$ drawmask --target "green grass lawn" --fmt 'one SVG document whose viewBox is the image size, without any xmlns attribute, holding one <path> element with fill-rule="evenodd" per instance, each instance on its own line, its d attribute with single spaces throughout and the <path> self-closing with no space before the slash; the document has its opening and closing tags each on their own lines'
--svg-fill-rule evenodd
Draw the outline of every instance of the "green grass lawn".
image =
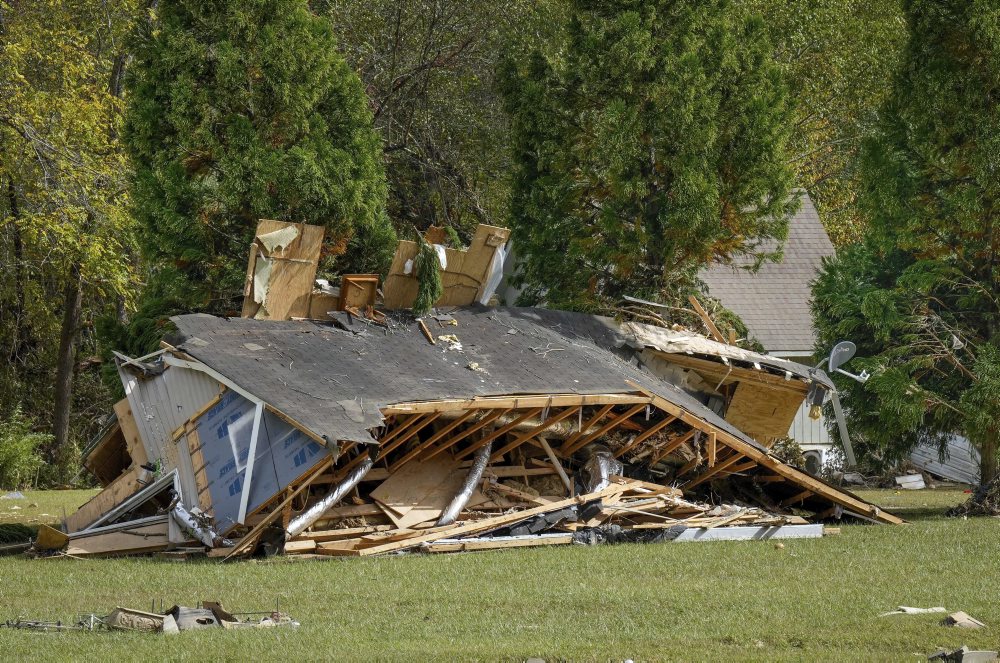
<svg viewBox="0 0 1000 663">
<path fill-rule="evenodd" d="M 148 609 L 152 600 L 190 605 L 216 598 L 233 610 L 266 610 L 276 600 L 303 624 L 295 631 L 246 632 L 200 631 L 171 637 L 100 633 L 41 634 L 0 629 L 0 651 L 4 660 L 296 660 L 523 660 L 532 656 L 552 660 L 790 660 L 813 661 L 921 660 L 940 647 L 1000 648 L 999 566 L 1000 519 L 944 519 L 941 511 L 967 497 L 959 491 L 938 489 L 914 492 L 864 491 L 862 495 L 912 520 L 908 526 L 844 525 L 841 535 L 814 540 L 785 541 L 782 549 L 769 542 L 733 542 L 587 547 L 577 546 L 450 555 L 319 561 L 180 562 L 152 559 L 95 560 L 0 558 L 0 621 L 18 616 L 65 619 L 82 612 L 106 613 L 117 605 Z M 877 617 L 899 605 L 962 609 L 990 626 L 977 632 L 938 626 L 942 615 Z"/>
</svg>

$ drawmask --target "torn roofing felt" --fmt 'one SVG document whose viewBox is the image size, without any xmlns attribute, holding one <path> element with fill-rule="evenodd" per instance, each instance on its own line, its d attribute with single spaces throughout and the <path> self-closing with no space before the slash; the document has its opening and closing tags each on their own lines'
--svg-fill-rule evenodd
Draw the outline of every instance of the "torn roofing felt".
<svg viewBox="0 0 1000 663">
<path fill-rule="evenodd" d="M 381 407 L 410 402 L 526 394 L 617 394 L 635 391 L 627 379 L 760 450 L 767 450 L 679 388 L 634 367 L 608 349 L 622 345 L 615 322 L 589 315 L 531 308 L 495 308 L 473 307 L 451 311 L 458 325 L 441 326 L 431 318 L 426 323 L 436 337 L 454 334 L 462 347 L 441 338 L 432 346 L 409 316 L 391 318 L 387 329 L 355 320 L 348 330 L 311 322 L 260 321 L 242 318 L 225 319 L 202 314 L 172 317 L 179 333 L 170 343 L 313 432 L 328 439 L 373 443 L 369 430 L 383 423 Z"/>
</svg>

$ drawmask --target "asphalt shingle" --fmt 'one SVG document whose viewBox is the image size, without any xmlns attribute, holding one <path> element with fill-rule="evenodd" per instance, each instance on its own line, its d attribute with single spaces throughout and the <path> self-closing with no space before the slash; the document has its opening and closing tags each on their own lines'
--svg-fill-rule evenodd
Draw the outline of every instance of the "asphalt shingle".
<svg viewBox="0 0 1000 663">
<path fill-rule="evenodd" d="M 781 262 L 764 264 L 755 274 L 746 270 L 751 261 L 746 259 L 734 261 L 732 265 L 717 264 L 702 271 L 700 276 L 708 288 L 708 293 L 741 317 L 753 335 L 772 353 L 800 353 L 813 351 L 815 339 L 810 310 L 811 291 L 810 285 L 817 275 L 824 257 L 834 256 L 835 250 L 808 195 L 803 192 L 799 211 L 789 220 L 789 232 Z"/>
</svg>

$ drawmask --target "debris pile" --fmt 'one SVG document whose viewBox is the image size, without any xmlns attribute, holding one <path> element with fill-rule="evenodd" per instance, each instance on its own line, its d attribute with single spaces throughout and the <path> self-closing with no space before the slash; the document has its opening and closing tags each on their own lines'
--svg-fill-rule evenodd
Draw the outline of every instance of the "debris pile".
<svg viewBox="0 0 1000 663">
<path fill-rule="evenodd" d="M 95 613 L 82 615 L 72 622 L 34 620 L 21 617 L 0 623 L 0 628 L 6 628 L 46 632 L 73 631 L 133 631 L 147 633 L 175 634 L 182 631 L 209 628 L 240 629 L 251 629 L 285 627 L 298 627 L 299 623 L 286 614 L 278 610 L 263 612 L 229 613 L 218 601 L 205 601 L 195 608 L 176 605 L 166 611 L 157 612 L 118 607 L 106 616 L 99 616 Z"/>
<path fill-rule="evenodd" d="M 259 233 L 248 273 L 246 317 L 176 316 L 177 333 L 150 356 L 116 358 L 126 398 L 115 406 L 115 420 L 86 452 L 86 466 L 106 488 L 66 520 L 64 533 L 50 533 L 35 548 L 74 556 L 140 554 L 170 550 L 228 558 L 262 552 L 335 556 L 360 556 L 419 550 L 434 552 L 580 543 L 820 536 L 823 522 L 847 516 L 878 523 L 902 523 L 898 517 L 781 461 L 769 448 L 786 434 L 798 410 L 820 405 L 833 386 L 824 372 L 682 331 L 568 312 L 475 305 L 490 299 L 507 231 L 481 225 L 468 251 L 445 249 L 444 298 L 457 307 L 418 319 L 402 309 L 416 296 L 416 280 L 405 268 L 416 244 L 402 242 L 376 312 L 377 278 L 349 275 L 337 291 L 290 274 L 316 257 L 295 240 L 313 236 L 307 227 L 266 225 Z M 313 312 L 318 300 L 326 311 L 315 320 L 289 319 L 288 297 Z"/>
</svg>

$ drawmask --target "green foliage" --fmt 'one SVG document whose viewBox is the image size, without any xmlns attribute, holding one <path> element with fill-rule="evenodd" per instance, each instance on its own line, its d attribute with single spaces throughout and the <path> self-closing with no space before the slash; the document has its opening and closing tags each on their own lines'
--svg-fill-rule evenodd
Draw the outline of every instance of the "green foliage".
<svg viewBox="0 0 1000 663">
<path fill-rule="evenodd" d="M 794 105 L 793 128 L 789 152 L 796 182 L 808 191 L 835 245 L 839 246 L 858 241 L 864 229 L 865 221 L 858 208 L 857 199 L 862 187 L 859 164 L 862 139 L 870 130 L 891 88 L 892 75 L 897 70 L 905 41 L 906 33 L 901 0 L 737 0 L 735 4 L 742 9 L 765 17 L 768 31 L 775 46 L 774 59 L 782 68 Z"/>
<path fill-rule="evenodd" d="M 0 421 L 0 488 L 16 489 L 30 484 L 44 461 L 38 452 L 39 448 L 51 441 L 52 436 L 46 433 L 34 432 L 32 422 L 25 417 L 18 405 L 6 420 Z"/>
<path fill-rule="evenodd" d="M 865 181 L 864 202 L 871 226 L 865 241 L 827 264 L 814 289 L 820 352 L 826 352 L 835 341 L 848 337 L 860 346 L 856 369 L 867 368 L 874 376 L 865 386 L 845 382 L 847 408 L 854 428 L 869 448 L 890 457 L 899 457 L 920 441 L 941 441 L 946 434 L 962 433 L 978 445 L 983 455 L 982 479 L 987 482 L 996 472 L 995 454 L 1000 416 L 1000 273 L 998 266 L 1000 185 L 994 165 L 1000 144 L 1000 46 L 1000 11 L 993 3 L 946 0 L 911 0 L 906 7 L 909 35 L 903 65 L 882 114 L 876 133 L 866 142 L 863 157 Z"/>
<path fill-rule="evenodd" d="M 385 212 L 386 187 L 380 139 L 372 128 L 372 115 L 359 79 L 339 53 L 330 21 L 312 14 L 304 0 L 201 1 L 169 0 L 157 4 L 155 17 L 137 40 L 124 137 L 135 171 L 132 183 L 133 211 L 141 226 L 140 241 L 151 275 L 130 333 L 132 337 L 153 335 L 164 316 L 181 311 L 231 313 L 240 309 L 247 253 L 259 218 L 272 218 L 324 225 L 331 256 L 323 267 L 331 271 L 385 271 L 396 240 Z"/>
<path fill-rule="evenodd" d="M 123 43 L 139 13 L 133 0 L 110 3 L 94 0 L 56 1 L 41 3 L 0 1 L 0 356 L 0 412 L 9 412 L 22 402 L 27 417 L 46 427 L 53 418 L 57 356 L 63 324 L 64 289 L 77 283 L 82 290 L 82 314 L 76 330 L 77 363 L 94 366 L 87 360 L 97 352 L 93 320 L 130 305 L 136 275 L 132 220 L 127 211 L 126 184 L 128 165 L 119 140 L 122 111 L 119 82 L 126 59 Z M 71 437 L 86 438 L 92 430 L 91 417 L 75 415 L 109 404 L 91 370 L 76 371 L 74 393 L 82 387 L 71 418 Z"/>
<path fill-rule="evenodd" d="M 496 63 L 507 49 L 521 50 L 523 42 L 545 39 L 552 0 L 509 0 L 489 3 L 454 0 L 313 0 L 312 7 L 333 22 L 346 59 L 361 76 L 373 110 L 375 127 L 381 134 L 386 146 L 384 155 L 389 186 L 388 211 L 399 229 L 414 225 L 423 230 L 432 225 L 455 228 L 469 238 L 476 223 L 504 225 L 507 213 L 510 158 L 506 120 L 495 83 Z"/>
<path fill-rule="evenodd" d="M 728 0 L 628 0 L 600 3 L 571 1 L 564 48 L 561 43 L 505 64 L 502 74 L 507 109 L 511 116 L 514 157 L 512 223 L 519 262 L 518 281 L 526 287 L 521 303 L 545 302 L 562 308 L 594 309 L 625 294 L 671 299 L 690 285 L 698 268 L 711 260 L 747 255 L 763 261 L 780 255 L 762 247 L 763 240 L 785 238 L 792 180 L 785 153 L 791 117 L 785 86 L 760 19 L 740 17 Z"/>
<path fill-rule="evenodd" d="M 418 282 L 418 291 L 412 308 L 414 315 L 421 316 L 430 312 L 436 302 L 443 293 L 443 287 L 439 257 L 433 246 L 422 238 L 418 232 L 418 252 L 414 260 L 413 270 Z"/>
</svg>

